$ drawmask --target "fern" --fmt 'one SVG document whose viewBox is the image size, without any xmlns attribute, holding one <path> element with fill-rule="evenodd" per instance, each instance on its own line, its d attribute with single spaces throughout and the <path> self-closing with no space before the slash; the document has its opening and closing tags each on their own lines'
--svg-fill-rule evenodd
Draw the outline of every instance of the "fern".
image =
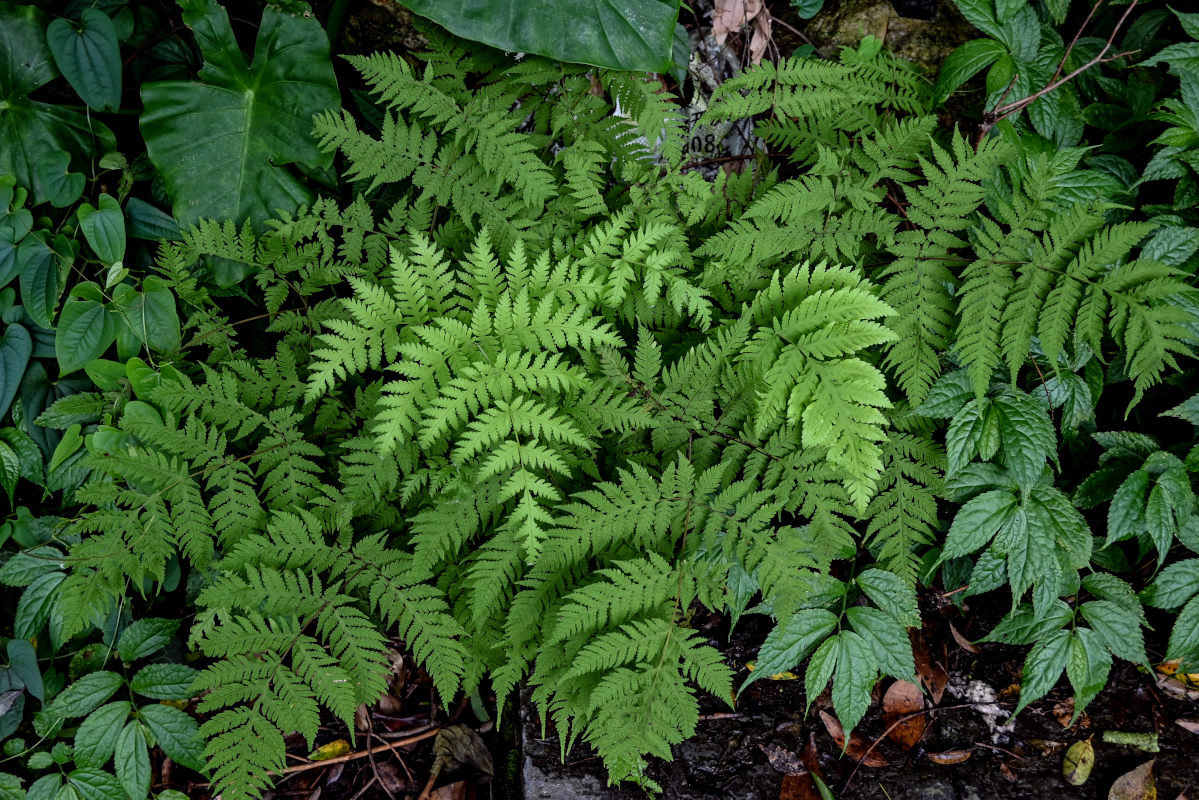
<svg viewBox="0 0 1199 800">
<path fill-rule="evenodd" d="M 1016 396 L 1046 448 L 1055 437 L 1032 394 L 1021 392 L 1022 366 L 1034 355 L 1060 371 L 1066 352 L 1090 349 L 1131 378 L 1136 400 L 1193 347 L 1190 289 L 1169 269 L 1135 253 L 1148 228 L 1135 222 L 1104 226 L 1100 209 L 1062 207 L 1060 164 L 1014 161 L 1004 142 L 937 132 L 920 77 L 868 41 L 839 60 L 788 59 L 732 77 L 711 98 L 709 122 L 755 118 L 757 134 L 792 161 L 706 178 L 682 162 L 683 124 L 677 103 L 653 81 L 527 58 L 517 64 L 431 36 L 440 43 L 419 68 L 391 54 L 352 58 L 382 107 L 369 114 L 325 114 L 315 124 L 324 147 L 337 150 L 360 196 L 344 206 L 326 198 L 256 235 L 246 226 L 205 224 L 162 251 L 159 267 L 191 310 L 188 360 L 158 366 L 134 400 L 127 391 L 59 400 L 44 417 L 50 427 L 100 423 L 81 459 L 93 476 L 77 493 L 91 508 L 64 526 L 73 568 L 58 592 L 64 637 L 83 630 L 130 591 L 161 580 L 176 556 L 191 565 L 201 607 L 191 639 L 211 661 L 199 682 L 214 789 L 234 799 L 259 797 L 284 765 L 283 733 L 314 734 L 324 708 L 351 725 L 354 709 L 383 692 L 387 637 L 400 636 L 429 675 L 443 703 L 486 684 L 505 697 L 524 681 L 566 747 L 588 741 L 616 779 L 649 785 L 646 756 L 664 757 L 696 728 L 698 689 L 731 700 L 731 670 L 688 624 L 695 607 L 749 614 L 745 586 L 784 631 L 811 622 L 815 692 L 832 676 L 834 705 L 857 720 L 878 674 L 910 674 L 903 627 L 913 623 L 916 565 L 938 532 L 943 470 L 1000 445 L 952 425 L 943 451 L 930 420 L 969 415 Z M 245 333 L 224 313 L 202 263 L 216 257 L 235 263 L 259 291 L 263 320 Z M 879 609 L 844 602 L 858 592 L 839 579 L 863 546 L 880 566 L 853 578 Z M 1003 455 L 1033 487 L 1046 463 L 1004 443 Z"/>
</svg>

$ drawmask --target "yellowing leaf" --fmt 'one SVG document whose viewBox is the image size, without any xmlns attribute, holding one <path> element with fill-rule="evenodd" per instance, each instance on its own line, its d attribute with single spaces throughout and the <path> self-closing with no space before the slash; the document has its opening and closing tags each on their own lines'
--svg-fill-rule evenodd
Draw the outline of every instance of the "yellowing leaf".
<svg viewBox="0 0 1199 800">
<path fill-rule="evenodd" d="M 1080 786 L 1089 778 L 1095 762 L 1095 755 L 1093 745 L 1089 739 L 1076 742 L 1067 750 L 1063 763 L 1063 774 L 1067 782 L 1075 786 Z"/>
<path fill-rule="evenodd" d="M 795 680 L 799 677 L 790 671 L 785 671 L 766 676 L 765 679 L 778 681 L 781 680 Z M 752 673 L 756 668 L 756 664 L 753 662 L 747 662 L 745 665 L 748 670 Z"/>
<path fill-rule="evenodd" d="M 350 744 L 344 739 L 337 739 L 318 748 L 308 755 L 308 759 L 315 761 L 321 761 L 330 759 L 345 755 L 350 752 Z"/>
</svg>

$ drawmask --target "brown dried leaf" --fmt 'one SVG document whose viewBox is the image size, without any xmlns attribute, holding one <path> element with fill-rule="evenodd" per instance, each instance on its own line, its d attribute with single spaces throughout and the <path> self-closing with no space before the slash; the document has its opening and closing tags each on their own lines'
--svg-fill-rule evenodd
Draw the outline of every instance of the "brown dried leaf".
<svg viewBox="0 0 1199 800">
<path fill-rule="evenodd" d="M 884 722 L 889 730 L 888 737 L 904 749 L 911 749 L 922 738 L 926 725 L 926 719 L 922 714 L 905 719 L 909 715 L 918 714 L 924 710 L 924 698 L 919 686 L 907 681 L 896 681 L 887 689 L 882 702 Z"/>
<path fill-rule="evenodd" d="M 440 787 L 433 792 L 430 796 L 430 800 L 464 800 L 466 796 L 466 785 L 465 781 L 457 781 L 457 782 Z"/>
<path fill-rule="evenodd" d="M 1073 695 L 1065 700 L 1059 702 L 1055 704 L 1052 710 L 1052 714 L 1062 727 L 1069 727 L 1072 721 L 1074 713 L 1075 705 Z"/>
<path fill-rule="evenodd" d="M 744 26 L 753 23 L 764 10 L 763 0 L 716 0 L 712 17 L 712 34 L 717 45 L 723 44 L 730 33 L 738 31 Z"/>
<path fill-rule="evenodd" d="M 1199 734 L 1199 720 L 1181 719 L 1177 719 L 1175 724 L 1192 733 Z"/>
<path fill-rule="evenodd" d="M 1156 800 L 1156 788 L 1152 770 L 1154 760 L 1150 760 L 1118 778 L 1111 787 L 1108 794 L 1108 800 Z"/>
<path fill-rule="evenodd" d="M 787 775 L 797 775 L 806 772 L 798 754 L 792 751 L 775 744 L 771 743 L 758 746 L 766 756 L 772 767 L 777 771 Z"/>
<path fill-rule="evenodd" d="M 801 774 L 793 775 L 789 774 L 784 776 L 780 790 L 779 800 L 821 800 L 819 792 L 811 775 L 806 771 Z"/>
<path fill-rule="evenodd" d="M 1000 769 L 1001 775 L 1010 782 L 1017 782 L 1019 779 L 1014 770 L 1006 763 L 1000 763 Z"/>
<path fill-rule="evenodd" d="M 826 729 L 840 750 L 853 759 L 869 767 L 881 767 L 887 765 L 887 759 L 876 751 L 867 752 L 871 747 L 856 731 L 850 735 L 848 744 L 846 744 L 843 727 L 837 718 L 825 711 L 820 711 L 820 717 Z"/>
<path fill-rule="evenodd" d="M 946 765 L 959 764 L 969 759 L 973 751 L 957 749 L 959 750 L 951 750 L 938 753 L 928 753 L 927 756 L 930 761 L 937 764 Z"/>
<path fill-rule="evenodd" d="M 487 745 L 475 731 L 464 725 L 452 725 L 439 732 L 434 742 L 435 764 L 440 762 L 442 769 L 453 769 L 459 766 L 470 766 L 489 776 L 493 775 L 493 761 Z"/>
<path fill-rule="evenodd" d="M 750 64 L 759 65 L 772 40 L 772 19 L 768 11 L 763 9 L 762 13 L 758 14 L 754 21 L 753 28 L 753 33 L 749 48 Z"/>
<path fill-rule="evenodd" d="M 973 654 L 978 654 L 982 651 L 978 646 L 973 643 L 957 630 L 957 628 L 952 623 L 949 623 L 950 631 L 956 643 L 964 650 Z"/>
</svg>

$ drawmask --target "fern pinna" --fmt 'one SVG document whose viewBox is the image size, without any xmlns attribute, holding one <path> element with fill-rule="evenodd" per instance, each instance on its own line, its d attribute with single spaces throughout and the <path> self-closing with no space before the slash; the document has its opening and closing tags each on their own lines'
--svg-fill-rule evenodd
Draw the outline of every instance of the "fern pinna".
<svg viewBox="0 0 1199 800">
<path fill-rule="evenodd" d="M 438 38 L 422 72 L 393 55 L 354 59 L 380 106 L 316 119 L 317 131 L 363 194 L 345 208 L 325 199 L 260 237 L 231 225 L 205 224 L 163 251 L 159 267 L 194 311 L 189 324 L 197 365 L 161 365 L 123 399 L 118 423 L 91 436 L 89 462 L 98 475 L 80 494 L 96 508 L 73 523 L 75 568 L 62 589 L 68 635 L 128 587 L 159 579 L 175 553 L 191 564 L 200 607 L 191 640 L 214 660 L 199 681 L 212 777 L 228 800 L 258 796 L 284 764 L 283 732 L 314 733 L 324 707 L 352 726 L 355 708 L 383 691 L 386 635 L 399 635 L 429 672 L 443 701 L 489 683 L 501 697 L 523 682 L 567 749 L 580 738 L 594 746 L 614 777 L 652 785 L 644 768 L 696 729 L 696 687 L 731 701 L 733 670 L 687 621 L 695 603 L 738 616 L 749 599 L 728 592 L 732 575 L 778 620 L 755 675 L 792 668 L 811 653 L 807 687 L 813 697 L 832 679 L 834 707 L 847 728 L 859 722 L 879 674 L 912 677 L 905 628 L 914 624 L 918 557 L 936 533 L 945 469 L 962 470 L 961 447 L 946 454 L 934 433 L 942 373 L 955 360 L 981 398 L 1005 361 L 1017 381 L 1026 358 L 1086 345 L 1104 357 L 1120 346 L 1138 390 L 1156 381 L 1178 348 L 1180 323 L 1160 300 L 1178 287 L 1166 269 L 1125 258 L 1141 229 L 1099 226 L 1092 211 L 1048 223 L 1053 196 L 1034 162 L 1010 182 L 991 181 L 1011 151 L 1000 139 L 972 149 L 958 133 L 935 136 L 919 77 L 868 42 L 836 63 L 799 59 L 744 73 L 713 98 L 711 119 L 761 114 L 760 136 L 796 154 L 787 176 L 766 164 L 706 181 L 682 161 L 683 118 L 657 84 L 644 78 L 463 50 Z M 214 256 L 241 263 L 262 293 L 270 324 L 249 346 L 212 300 L 203 263 Z M 831 562 L 854 558 L 861 543 L 871 553 L 844 582 L 829 576 Z"/>
</svg>

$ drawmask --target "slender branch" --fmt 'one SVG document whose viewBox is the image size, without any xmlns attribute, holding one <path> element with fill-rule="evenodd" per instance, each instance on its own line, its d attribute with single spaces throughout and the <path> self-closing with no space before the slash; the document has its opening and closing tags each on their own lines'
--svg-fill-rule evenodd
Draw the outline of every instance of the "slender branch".
<svg viewBox="0 0 1199 800">
<path fill-rule="evenodd" d="M 374 754 L 421 741 L 437 735 L 440 731 L 440 727 L 432 727 L 432 728 L 393 742 L 381 744 L 364 750 L 325 760 L 308 762 L 287 768 L 280 773 L 272 774 L 289 774 L 318 768 L 367 757 L 372 757 Z"/>
<path fill-rule="evenodd" d="M 1082 33 L 1090 22 L 1095 12 L 1103 0 L 1098 0 L 1076 33 L 1061 60 L 1053 76 L 1043 88 L 1032 94 L 1007 104 L 1002 104 L 1008 92 L 1006 91 L 995 108 L 984 114 L 978 139 L 979 143 L 998 122 L 1022 110 L 1092 67 L 1128 56 L 1139 51 L 1124 51 L 1111 56 L 1107 55 L 1113 45 L 1115 38 L 1123 27 L 1133 9 L 1138 5 L 1139 0 L 1132 0 L 1117 22 L 1100 52 L 1084 64 L 1063 77 L 1059 77 Z M 1012 86 L 1016 82 L 1013 77 Z"/>
</svg>

